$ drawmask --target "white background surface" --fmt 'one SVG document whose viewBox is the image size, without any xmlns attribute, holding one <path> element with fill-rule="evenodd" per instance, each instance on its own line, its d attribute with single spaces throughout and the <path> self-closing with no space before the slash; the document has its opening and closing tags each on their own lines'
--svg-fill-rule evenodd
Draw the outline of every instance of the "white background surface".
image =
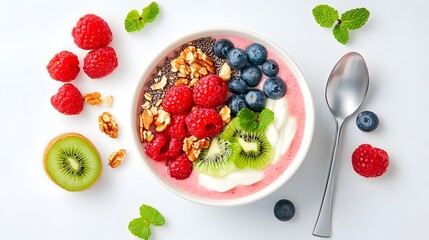
<svg viewBox="0 0 429 240">
<path fill-rule="evenodd" d="M 150 1 L 84 1 L 22 0 L 2 2 L 0 12 L 0 77 L 0 134 L 1 138 L 0 181 L 2 188 L 0 200 L 0 239 L 135 239 L 127 229 L 128 222 L 139 215 L 139 206 L 144 203 L 156 207 L 168 220 L 164 227 L 152 228 L 153 239 L 317 239 L 311 235 L 320 204 L 334 135 L 334 122 L 324 101 L 324 89 L 328 75 L 339 58 L 349 51 L 357 51 L 367 59 L 371 81 L 368 96 L 361 110 L 373 110 L 380 118 L 380 127 L 373 133 L 361 133 L 354 124 L 355 115 L 346 124 L 340 149 L 333 212 L 333 239 L 426 239 L 429 194 L 427 173 L 429 156 L 427 149 L 429 132 L 427 120 L 429 52 L 426 10 L 429 6 L 424 0 L 402 1 L 311 1 L 307 0 L 275 1 L 176 1 L 158 0 L 161 12 L 155 22 L 146 26 L 141 32 L 126 33 L 122 23 L 129 10 L 144 8 Z M 146 65 L 158 52 L 175 38 L 202 28 L 220 26 L 239 27 L 260 33 L 283 47 L 298 64 L 306 77 L 313 95 L 316 109 L 316 127 L 312 146 L 306 159 L 294 177 L 279 190 L 266 198 L 246 206 L 230 208 L 218 208 L 199 205 L 181 199 L 161 187 L 144 168 L 133 142 L 129 123 L 131 96 Z M 99 132 L 97 117 L 105 108 L 86 107 L 80 116 L 63 116 L 53 109 L 48 100 L 62 84 L 49 78 L 45 67 L 54 54 L 63 50 L 75 52 L 82 60 L 86 51 L 76 48 L 70 32 L 78 18 L 87 13 L 96 13 L 108 22 L 113 32 L 113 46 L 118 53 L 119 65 L 116 71 L 105 79 L 91 80 L 82 72 L 73 83 L 83 92 L 97 91 L 114 96 L 114 106 L 108 110 L 116 117 L 120 127 L 119 139 L 113 140 Z M 51 138 L 68 131 L 80 132 L 92 140 L 105 160 L 112 151 L 125 147 L 129 153 L 120 168 L 112 169 L 104 162 L 104 170 L 100 180 L 92 189 L 79 193 L 69 193 L 54 185 L 44 173 L 42 163 L 43 150 Z M 368 22 L 362 29 L 351 32 L 351 41 L 344 47 L 333 38 L 331 30 L 322 28 L 314 21 L 311 11 L 319 3 L 329 3 L 341 12 L 357 7 L 366 7 L 372 13 Z M 391 165 L 386 174 L 376 179 L 365 179 L 353 172 L 350 159 L 352 151 L 361 143 L 369 143 L 385 149 L 390 155 Z M 288 198 L 296 204 L 296 215 L 290 222 L 280 222 L 273 216 L 273 206 L 280 198 Z"/>
</svg>

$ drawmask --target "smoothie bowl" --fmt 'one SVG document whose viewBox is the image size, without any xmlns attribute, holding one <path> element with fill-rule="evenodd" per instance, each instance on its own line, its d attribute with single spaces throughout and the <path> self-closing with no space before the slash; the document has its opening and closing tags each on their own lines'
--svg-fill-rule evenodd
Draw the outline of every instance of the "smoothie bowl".
<svg viewBox="0 0 429 240">
<path fill-rule="evenodd" d="M 297 170 L 303 161 L 311 144 L 314 127 L 314 110 L 311 95 L 304 76 L 290 57 L 278 46 L 257 34 L 242 30 L 222 29 L 215 29 L 191 34 L 175 41 L 163 50 L 146 68 L 136 89 L 132 109 L 133 135 L 144 165 L 163 186 L 181 197 L 202 204 L 221 206 L 243 205 L 261 199 L 281 187 Z"/>
</svg>

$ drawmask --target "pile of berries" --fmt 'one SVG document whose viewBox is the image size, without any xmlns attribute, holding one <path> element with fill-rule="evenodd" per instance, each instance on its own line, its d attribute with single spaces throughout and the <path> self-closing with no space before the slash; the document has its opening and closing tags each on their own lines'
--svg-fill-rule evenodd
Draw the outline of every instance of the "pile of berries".
<svg viewBox="0 0 429 240">
<path fill-rule="evenodd" d="M 112 40 L 112 33 L 106 21 L 94 14 L 87 14 L 79 19 L 72 31 L 72 35 L 75 43 L 79 48 L 86 50 L 90 50 L 86 55 L 83 61 L 83 70 L 89 77 L 94 79 L 98 78 L 102 78 L 113 72 L 118 67 L 118 62 L 115 50 L 108 45 Z M 76 79 L 80 71 L 79 62 L 77 55 L 69 51 L 64 50 L 58 53 L 51 59 L 46 67 L 52 79 L 63 82 L 69 82 Z M 75 115 L 81 113 L 84 107 L 82 94 L 72 83 L 65 83 L 58 91 L 56 95 L 52 96 L 51 103 L 59 112 L 68 115 Z"/>
<path fill-rule="evenodd" d="M 364 177 L 377 177 L 382 175 L 386 172 L 389 165 L 389 157 L 386 151 L 379 148 L 373 147 L 369 144 L 362 144 L 353 151 L 352 158 L 352 165 L 355 172 Z M 364 132 L 371 132 L 375 130 L 379 125 L 379 121 L 378 117 L 374 112 L 368 111 L 363 111 L 357 115 L 356 120 L 356 124 L 359 129 Z"/>
<path fill-rule="evenodd" d="M 161 104 L 162 108 L 171 115 L 171 121 L 165 131 L 155 133 L 154 139 L 145 146 L 144 150 L 149 157 L 156 161 L 165 161 L 168 167 L 168 171 L 173 178 L 180 179 L 188 178 L 192 172 L 192 163 L 182 151 L 183 140 L 192 135 L 200 139 L 214 136 L 220 133 L 223 127 L 223 121 L 219 115 L 218 111 L 226 102 L 228 91 L 227 83 L 218 76 L 213 74 L 210 74 L 203 77 L 196 83 L 192 89 L 186 85 L 178 86 L 174 86 L 167 90 Z"/>
<path fill-rule="evenodd" d="M 275 100 L 281 98 L 285 95 L 287 88 L 285 83 L 281 78 L 277 76 L 279 69 L 278 65 L 275 60 L 267 59 L 267 51 L 264 46 L 258 43 L 252 44 L 245 49 L 235 48 L 232 42 L 226 39 L 218 39 L 214 45 L 214 53 L 220 58 L 225 59 L 230 67 L 240 71 L 240 76 L 233 77 L 228 83 L 228 89 L 233 95 L 229 97 L 227 104 L 234 116 L 243 108 L 248 108 L 256 112 L 261 112 L 265 108 L 266 98 L 270 98 Z M 256 88 L 260 83 L 264 74 L 267 78 L 262 85 L 262 91 Z"/>
</svg>

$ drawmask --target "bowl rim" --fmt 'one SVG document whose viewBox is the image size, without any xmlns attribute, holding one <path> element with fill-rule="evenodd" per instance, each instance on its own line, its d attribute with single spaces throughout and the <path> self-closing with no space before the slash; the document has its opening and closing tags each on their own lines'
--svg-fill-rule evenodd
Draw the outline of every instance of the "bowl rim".
<svg viewBox="0 0 429 240">
<path fill-rule="evenodd" d="M 135 88 L 131 108 L 131 122 L 133 139 L 140 155 L 143 159 L 144 166 L 150 173 L 160 184 L 171 192 L 180 197 L 189 201 L 205 205 L 216 206 L 238 206 L 248 204 L 264 198 L 280 188 L 295 174 L 305 159 L 311 145 L 314 132 L 315 118 L 315 113 L 313 100 L 308 83 L 302 72 L 294 61 L 285 50 L 275 43 L 260 34 L 240 28 L 222 27 L 220 28 L 213 28 L 195 31 L 173 40 L 154 57 L 145 68 Z M 244 197 L 232 199 L 210 199 L 199 197 L 177 189 L 171 185 L 154 171 L 147 161 L 148 160 L 141 145 L 138 127 L 136 123 L 137 117 L 137 112 L 136 108 L 139 104 L 140 94 L 146 82 L 146 80 L 160 61 L 172 51 L 185 43 L 202 37 L 213 36 L 220 36 L 222 35 L 243 37 L 268 46 L 273 51 L 284 61 L 297 80 L 299 86 L 303 97 L 305 108 L 305 127 L 301 144 L 295 157 L 287 168 L 276 180 L 266 187 L 250 195 Z"/>
</svg>

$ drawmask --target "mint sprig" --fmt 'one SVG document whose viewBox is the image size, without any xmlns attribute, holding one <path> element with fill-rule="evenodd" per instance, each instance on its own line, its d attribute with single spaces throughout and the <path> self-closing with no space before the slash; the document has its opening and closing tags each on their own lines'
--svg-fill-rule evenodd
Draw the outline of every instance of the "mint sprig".
<svg viewBox="0 0 429 240">
<path fill-rule="evenodd" d="M 143 204 L 140 208 L 140 215 L 141 217 L 133 219 L 129 224 L 128 227 L 129 231 L 134 235 L 142 239 L 147 240 L 150 238 L 151 234 L 150 226 L 152 225 L 157 226 L 162 226 L 165 224 L 165 220 L 163 216 L 159 213 L 159 211 L 152 207 L 148 205 Z"/>
<path fill-rule="evenodd" d="M 138 10 L 131 10 L 127 15 L 124 22 L 125 30 L 128 32 L 141 31 L 139 30 L 143 29 L 146 23 L 150 23 L 154 21 L 159 13 L 159 7 L 157 3 L 155 2 L 151 2 L 147 7 L 143 8 L 141 15 Z"/>
<path fill-rule="evenodd" d="M 273 122 L 274 118 L 274 112 L 269 109 L 264 109 L 259 113 L 258 118 L 258 122 L 259 122 L 258 126 L 258 130 L 263 132 L 264 131 L 268 128 L 269 124 L 270 124 Z"/>
<path fill-rule="evenodd" d="M 264 109 L 258 114 L 254 112 L 247 108 L 242 108 L 237 115 L 238 122 L 241 128 L 245 131 L 253 131 L 258 130 L 256 131 L 264 132 L 272 121 L 274 120 L 274 113 L 269 109 Z"/>
<path fill-rule="evenodd" d="M 316 21 L 319 25 L 323 27 L 330 28 L 334 26 L 333 30 L 333 34 L 337 41 L 345 45 L 349 40 L 349 30 L 355 30 L 360 28 L 365 25 L 369 18 L 370 12 L 365 8 L 357 8 L 349 10 L 345 12 L 339 17 L 338 11 L 332 7 L 326 4 L 322 4 L 315 7 L 312 11 L 314 17 Z"/>
<path fill-rule="evenodd" d="M 238 121 L 241 128 L 245 131 L 253 131 L 257 129 L 258 125 L 257 118 L 257 114 L 249 109 L 247 108 L 242 108 L 237 115 Z"/>
</svg>

